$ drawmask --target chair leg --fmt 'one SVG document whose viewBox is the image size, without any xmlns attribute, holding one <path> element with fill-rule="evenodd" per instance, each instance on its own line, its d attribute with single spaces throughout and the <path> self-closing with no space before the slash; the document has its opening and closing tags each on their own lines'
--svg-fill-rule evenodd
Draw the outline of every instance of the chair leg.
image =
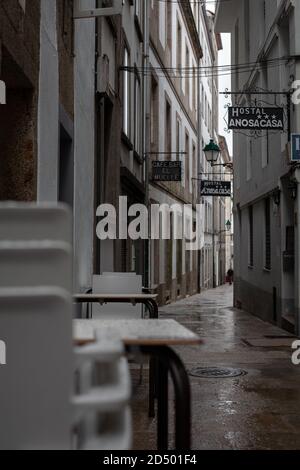
<svg viewBox="0 0 300 470">
<path fill-rule="evenodd" d="M 155 385 L 156 379 L 156 362 L 155 358 L 150 358 L 149 365 L 149 417 L 154 419 L 155 415 L 155 401 L 156 389 Z"/>
</svg>

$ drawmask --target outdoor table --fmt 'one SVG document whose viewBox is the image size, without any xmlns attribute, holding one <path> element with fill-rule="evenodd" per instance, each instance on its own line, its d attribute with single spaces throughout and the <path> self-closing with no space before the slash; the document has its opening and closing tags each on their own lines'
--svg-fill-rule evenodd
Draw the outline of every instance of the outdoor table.
<svg viewBox="0 0 300 470">
<path fill-rule="evenodd" d="M 140 293 L 122 294 L 108 294 L 86 293 L 84 294 L 77 294 L 73 297 L 76 303 L 97 303 L 101 305 L 108 303 L 131 303 L 132 305 L 143 304 L 148 309 L 150 319 L 158 319 L 159 315 L 158 312 L 157 295 Z M 154 417 L 155 415 L 155 360 L 151 358 L 150 360 L 149 375 L 149 417 Z"/>
<path fill-rule="evenodd" d="M 95 332 L 98 330 L 109 335 L 112 331 L 116 331 L 121 338 L 128 352 L 132 351 L 133 347 L 139 347 L 142 354 L 147 355 L 157 360 L 158 366 L 157 396 L 158 400 L 157 437 L 157 444 L 158 450 L 168 450 L 168 377 L 169 371 L 173 382 L 175 395 L 175 449 L 180 450 L 189 450 L 191 445 L 191 398 L 189 377 L 181 359 L 173 350 L 171 346 L 196 345 L 202 344 L 200 338 L 192 332 L 173 320 L 117 320 L 119 322 L 103 320 L 74 320 L 74 340 L 77 345 L 83 345 L 95 341 Z"/>
<path fill-rule="evenodd" d="M 101 304 L 110 303 L 131 303 L 134 305 L 140 304 L 144 304 L 147 308 L 149 312 L 150 318 L 158 318 L 158 306 L 156 300 L 158 295 L 146 294 L 98 294 L 94 293 L 92 294 L 76 294 L 74 297 L 75 302 L 80 303 L 97 303 Z"/>
</svg>

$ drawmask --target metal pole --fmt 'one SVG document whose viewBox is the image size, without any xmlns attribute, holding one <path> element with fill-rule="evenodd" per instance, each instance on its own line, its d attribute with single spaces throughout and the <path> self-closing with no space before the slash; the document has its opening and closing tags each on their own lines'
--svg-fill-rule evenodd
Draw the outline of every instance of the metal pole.
<svg viewBox="0 0 300 470">
<path fill-rule="evenodd" d="M 143 147 L 144 161 L 145 195 L 145 203 L 148 209 L 149 219 L 148 231 L 150 235 L 151 229 L 151 218 L 149 208 L 150 208 L 149 191 L 149 156 L 148 158 L 150 147 L 150 75 L 144 72 L 149 69 L 149 53 L 150 49 L 149 28 L 150 27 L 149 22 L 150 12 L 149 8 L 150 4 L 149 0 L 144 0 L 144 38 L 143 65 L 143 141 L 144 149 Z M 144 251 L 144 281 L 145 287 L 151 287 L 151 240 L 149 235 L 148 240 L 145 240 Z"/>
</svg>

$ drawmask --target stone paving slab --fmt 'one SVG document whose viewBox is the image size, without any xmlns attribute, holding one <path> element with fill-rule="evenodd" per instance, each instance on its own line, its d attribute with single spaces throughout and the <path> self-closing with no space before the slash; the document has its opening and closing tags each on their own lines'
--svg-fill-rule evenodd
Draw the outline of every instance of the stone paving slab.
<svg viewBox="0 0 300 470">
<path fill-rule="evenodd" d="M 235 367 L 243 369 L 248 373 L 242 377 L 221 379 L 190 377 L 192 392 L 192 438 L 193 448 L 206 450 L 219 449 L 300 449 L 300 366 L 294 366 L 291 362 L 291 352 L 290 344 L 294 338 L 280 338 L 291 334 L 246 313 L 232 308 L 232 288 L 225 286 L 163 307 L 160 311 L 161 318 L 173 318 L 200 335 L 204 342 L 202 346 L 176 348 L 188 370 L 198 366 Z M 139 370 L 132 370 L 135 393 L 133 401 L 134 428 L 135 432 L 134 448 L 154 450 L 156 443 L 156 422 L 147 417 L 148 390 L 148 372 L 145 368 L 142 386 L 138 386 Z M 170 385 L 169 404 L 172 411 L 173 391 Z M 173 413 L 170 412 L 170 431 L 173 430 Z M 174 437 L 171 432 L 170 436 L 171 444 Z"/>
</svg>

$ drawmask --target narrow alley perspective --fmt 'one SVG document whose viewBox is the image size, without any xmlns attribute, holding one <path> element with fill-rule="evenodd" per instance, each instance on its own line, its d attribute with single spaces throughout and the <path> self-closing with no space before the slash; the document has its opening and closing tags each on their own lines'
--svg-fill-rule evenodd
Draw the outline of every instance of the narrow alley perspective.
<svg viewBox="0 0 300 470">
<path fill-rule="evenodd" d="M 147 465 L 221 466 L 238 464 L 240 469 L 253 468 L 257 462 L 284 468 L 300 455 L 300 0 L 0 0 L 0 451 L 67 451 L 67 458 L 85 467 L 104 465 L 131 468 Z"/>
<path fill-rule="evenodd" d="M 165 318 L 174 318 L 182 324 L 197 333 L 203 340 L 201 347 L 187 347 L 177 348 L 177 352 L 181 355 L 191 376 L 192 402 L 192 448 L 206 450 L 276 450 L 285 449 L 296 450 L 300 448 L 300 411 L 299 407 L 300 367 L 292 364 L 291 357 L 291 345 L 295 340 L 294 336 L 247 313 L 233 308 L 233 289 L 227 285 L 178 302 L 160 310 L 160 317 Z M 155 423 L 146 417 L 144 407 L 147 400 L 147 386 L 138 387 L 133 404 L 135 428 L 135 448 L 142 449 L 146 441 L 150 447 L 155 450 Z M 197 372 L 203 372 L 203 376 L 196 377 Z M 170 401 L 174 398 L 170 392 Z M 133 381 L 136 383 L 136 373 Z"/>
</svg>

